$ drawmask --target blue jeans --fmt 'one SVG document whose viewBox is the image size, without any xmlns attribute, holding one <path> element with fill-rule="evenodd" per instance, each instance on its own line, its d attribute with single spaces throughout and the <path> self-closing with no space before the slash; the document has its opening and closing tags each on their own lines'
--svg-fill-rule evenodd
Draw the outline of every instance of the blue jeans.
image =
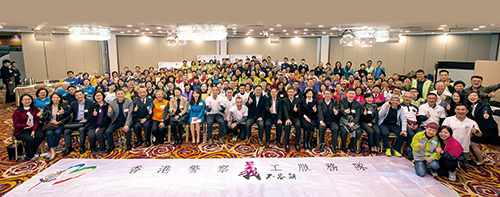
<svg viewBox="0 0 500 197">
<path fill-rule="evenodd" d="M 407 152 L 409 151 L 411 154 L 412 150 L 412 149 L 410 145 L 412 143 L 413 137 L 416 133 L 423 131 L 423 129 L 419 127 L 415 130 L 411 130 L 411 129 L 407 127 L 407 137 L 406 141 L 407 147 Z"/>
<path fill-rule="evenodd" d="M 219 125 L 218 137 L 221 138 L 225 132 L 225 128 L 226 126 L 224 123 L 224 119 L 222 115 L 220 114 L 207 114 L 206 118 L 207 126 L 207 133 L 208 139 L 212 139 L 213 135 L 212 137 L 213 125 L 214 121 L 216 121 Z"/>
<path fill-rule="evenodd" d="M 414 161 L 416 174 L 421 177 L 423 177 L 425 176 L 427 172 L 426 161 L 424 160 L 422 161 Z M 429 163 L 431 170 L 435 170 L 439 169 L 439 162 L 435 160 L 433 160 L 433 161 Z"/>
<path fill-rule="evenodd" d="M 57 129 L 53 130 L 48 130 L 44 132 L 46 132 L 47 142 L 49 149 L 52 149 L 57 147 L 61 138 L 62 134 L 63 126 L 62 126 Z"/>
</svg>

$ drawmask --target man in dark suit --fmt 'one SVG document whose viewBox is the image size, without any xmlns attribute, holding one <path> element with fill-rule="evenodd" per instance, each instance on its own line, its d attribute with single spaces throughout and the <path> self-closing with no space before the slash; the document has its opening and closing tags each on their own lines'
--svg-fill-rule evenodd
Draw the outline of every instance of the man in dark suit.
<svg viewBox="0 0 500 197">
<path fill-rule="evenodd" d="M 287 92 L 288 98 L 283 99 L 283 112 L 285 124 L 285 149 L 288 153 L 290 151 L 289 146 L 290 133 L 292 125 L 292 123 L 295 129 L 295 148 L 297 152 L 300 152 L 300 141 L 301 131 L 300 118 L 301 116 L 299 102 L 300 104 L 300 99 L 295 97 L 295 93 L 296 93 L 295 89 L 292 87 L 288 87 Z"/>
<path fill-rule="evenodd" d="M 333 153 L 337 153 L 336 152 L 337 141 L 339 128 L 338 123 L 338 114 L 339 108 L 335 99 L 332 99 L 332 94 L 331 90 L 324 90 L 324 99 L 318 101 L 318 118 L 320 123 L 319 132 L 320 142 L 320 146 L 319 151 L 323 152 L 325 147 L 324 143 L 325 133 L 328 127 L 330 129 L 332 134 L 331 143 L 331 149 Z"/>
<path fill-rule="evenodd" d="M 136 136 L 137 140 L 135 147 L 141 146 L 143 142 L 142 133 L 143 128 L 145 135 L 146 147 L 151 146 L 151 124 L 152 120 L 147 118 L 150 106 L 153 101 L 153 99 L 147 97 L 147 92 L 146 88 L 140 88 L 138 94 L 140 97 L 134 100 L 134 110 L 133 114 L 134 114 L 133 120 L 134 124 L 134 132 Z"/>
<path fill-rule="evenodd" d="M 108 142 L 108 146 L 107 153 L 111 153 L 115 148 L 113 135 L 114 131 L 121 127 L 125 133 L 126 137 L 126 141 L 127 151 L 131 150 L 131 132 L 130 127 L 132 126 L 133 110 L 133 103 L 130 99 L 124 98 L 125 93 L 121 88 L 115 91 L 117 99 L 111 102 L 109 108 L 108 106 L 108 111 L 107 115 L 111 118 L 111 124 L 105 132 Z"/>
<path fill-rule="evenodd" d="M 14 80 L 15 80 L 12 69 L 11 71 L 10 69 L 10 65 L 11 61 L 9 60 L 3 60 L 2 63 L 3 65 L 1 69 L 0 68 L 1 77 L 6 88 L 6 101 L 4 102 L 8 103 L 15 102 L 15 95 L 13 91 L 15 87 L 15 83 Z"/>
<path fill-rule="evenodd" d="M 72 148 L 71 133 L 77 129 L 79 132 L 80 143 L 79 141 L 80 149 L 80 154 L 85 154 L 85 146 L 84 146 L 86 134 L 86 127 L 83 126 L 87 121 L 86 117 L 88 117 L 88 109 L 92 106 L 93 102 L 89 100 L 85 99 L 84 93 L 80 90 L 74 92 L 75 99 L 77 99 L 68 105 L 70 106 L 68 110 L 64 112 L 64 116 L 72 115 L 72 118 L 70 122 L 64 126 L 64 139 L 66 148 L 62 156 L 64 157 L 70 154 L 74 149 Z"/>
<path fill-rule="evenodd" d="M 266 148 L 270 147 L 269 146 L 270 140 L 271 126 L 274 124 L 276 128 L 276 141 L 278 148 L 281 148 L 281 138 L 283 130 L 282 127 L 283 122 L 282 121 L 282 100 L 278 97 L 277 92 L 278 94 L 278 89 L 275 87 L 270 90 L 270 96 L 267 100 L 266 107 L 266 112 L 267 114 L 265 122 L 266 141 Z"/>
<path fill-rule="evenodd" d="M 349 88 L 346 93 L 348 95 L 340 100 L 340 111 L 342 114 L 340 121 L 340 132 L 342 143 L 342 151 L 346 153 L 347 152 L 346 145 L 347 133 L 352 136 L 351 143 L 350 141 L 349 148 L 354 155 L 357 151 L 355 147 L 361 135 L 361 131 L 360 127 L 359 122 L 361 111 L 360 103 L 354 99 L 355 95 L 355 88 Z"/>
<path fill-rule="evenodd" d="M 248 117 L 246 121 L 246 133 L 247 137 L 246 144 L 250 144 L 251 132 L 252 132 L 251 128 L 254 123 L 257 123 L 258 126 L 259 146 L 263 146 L 262 137 L 263 139 L 264 125 L 264 120 L 266 113 L 265 109 L 266 103 L 267 98 L 262 95 L 262 86 L 258 85 L 257 85 L 254 90 L 254 94 L 250 95 L 248 100 L 246 104 L 249 110 L 248 115 Z"/>
<path fill-rule="evenodd" d="M 13 74 L 15 78 L 15 82 L 16 86 L 22 83 L 21 78 L 21 74 L 18 68 L 17 67 L 17 63 L 14 61 L 11 62 L 11 67 L 9 68 L 13 71 L 12 74 Z"/>
</svg>

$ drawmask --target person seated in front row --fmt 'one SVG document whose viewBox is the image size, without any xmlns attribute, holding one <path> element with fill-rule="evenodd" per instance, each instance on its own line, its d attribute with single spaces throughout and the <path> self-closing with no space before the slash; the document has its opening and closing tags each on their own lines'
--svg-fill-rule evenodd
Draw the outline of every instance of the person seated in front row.
<svg viewBox="0 0 500 197">
<path fill-rule="evenodd" d="M 14 112 L 12 116 L 14 130 L 13 134 L 15 138 L 23 141 L 25 151 L 26 155 L 25 160 L 35 161 L 38 159 L 34 156 L 44 138 L 41 127 L 43 126 L 39 122 L 39 117 L 43 114 L 38 108 L 34 106 L 33 102 L 33 98 L 28 94 L 23 94 L 19 99 L 19 106 Z"/>
<path fill-rule="evenodd" d="M 379 112 L 378 114 L 377 104 L 374 103 L 374 95 L 369 93 L 364 94 L 365 103 L 361 103 L 362 114 L 360 120 L 360 124 L 362 129 L 368 134 L 368 138 L 370 150 L 372 154 L 378 154 L 378 149 L 380 145 L 380 129 L 378 125 L 378 120 Z"/>
<path fill-rule="evenodd" d="M 361 136 L 361 129 L 359 123 L 361 112 L 361 107 L 359 102 L 353 99 L 356 94 L 354 88 L 349 88 L 346 92 L 346 97 L 340 100 L 340 111 L 342 114 L 340 121 L 339 120 L 341 134 L 342 146 L 341 150 L 345 153 L 347 153 L 346 143 L 347 139 L 347 133 L 352 137 L 349 145 L 348 146 L 352 154 L 357 154 L 356 145 Z"/>
<path fill-rule="evenodd" d="M 271 130 L 271 127 L 274 123 L 276 130 L 276 143 L 279 149 L 280 147 L 281 149 L 281 139 L 283 131 L 283 120 L 282 116 L 283 110 L 282 100 L 278 97 L 278 88 L 275 87 L 270 90 L 270 94 L 267 100 L 266 107 L 266 114 L 267 114 L 265 122 L 265 129 L 267 144 L 266 142 L 266 147 L 269 147 Z"/>
<path fill-rule="evenodd" d="M 213 129 L 213 125 L 214 121 L 217 121 L 219 128 L 218 134 L 219 142 L 223 143 L 222 138 L 226 128 L 224 124 L 224 119 L 222 114 L 225 110 L 225 106 L 223 104 L 225 99 L 221 96 L 219 96 L 219 88 L 216 86 L 212 87 L 211 88 L 211 95 L 206 98 L 207 110 L 206 120 L 207 122 L 207 134 L 209 141 L 208 145 L 211 146 L 213 145 L 213 137 L 212 133 Z"/>
<path fill-rule="evenodd" d="M 455 172 L 459 162 L 463 149 L 459 142 L 453 137 L 453 131 L 450 127 L 446 126 L 441 126 L 437 134 L 439 138 L 438 138 L 441 145 L 436 151 L 441 154 L 441 158 L 439 160 L 439 164 L 440 168 L 438 170 L 438 175 L 442 176 L 446 176 L 451 181 L 456 181 L 456 176 Z"/>
<path fill-rule="evenodd" d="M 394 146 L 394 155 L 401 158 L 400 150 L 405 141 L 407 137 L 407 122 L 404 110 L 402 108 L 400 105 L 400 99 L 398 95 L 393 95 L 388 102 L 387 102 L 380 108 L 379 115 L 379 121 L 378 123 L 380 128 L 384 146 L 386 156 L 392 156 L 392 152 L 390 146 L 389 138 L 390 132 L 396 133 L 397 137 L 396 142 Z"/>
<path fill-rule="evenodd" d="M 245 139 L 246 130 L 246 126 L 245 126 L 248 115 L 248 107 L 244 105 L 243 104 L 243 99 L 240 97 L 236 97 L 235 104 L 235 106 L 231 107 L 228 111 L 228 116 L 226 120 L 228 122 L 227 127 L 228 125 L 228 131 L 234 135 L 233 139 L 238 136 L 238 129 L 240 130 L 239 134 L 239 138 L 242 140 Z"/>
<path fill-rule="evenodd" d="M 69 109 L 64 111 L 64 116 L 71 116 L 71 122 L 65 124 L 64 131 L 65 150 L 62 156 L 64 157 L 68 155 L 73 151 L 71 139 L 71 133 L 76 130 L 80 131 L 79 132 L 79 137 L 80 141 L 79 145 L 80 149 L 80 154 L 85 154 L 85 146 L 84 146 L 86 134 L 86 129 L 84 125 L 87 121 L 86 117 L 88 117 L 88 111 L 93 102 L 85 98 L 84 94 L 80 89 L 73 94 L 76 100 L 69 104 Z M 70 91 L 71 93 L 71 88 L 68 88 Z"/>
<path fill-rule="evenodd" d="M 339 118 L 339 108 L 337 102 L 337 100 L 332 98 L 332 91 L 328 89 L 324 91 L 324 99 L 318 100 L 318 119 L 320 124 L 319 128 L 320 148 L 319 147 L 320 152 L 323 152 L 325 147 L 325 134 L 328 127 L 331 132 L 331 149 L 332 153 L 337 153 L 336 148 L 339 129 L 339 124 L 338 126 Z"/>
<path fill-rule="evenodd" d="M 249 109 L 248 116 L 246 123 L 246 129 L 247 143 L 248 145 L 251 138 L 252 127 L 255 122 L 258 126 L 258 138 L 259 146 L 264 146 L 263 140 L 264 124 L 264 119 L 266 115 L 266 111 L 265 108 L 267 100 L 265 96 L 262 95 L 262 86 L 257 85 L 254 90 L 254 94 L 250 95 L 246 104 Z M 271 139 L 266 139 L 267 142 Z"/>
<path fill-rule="evenodd" d="M 415 170 L 417 175 L 421 177 L 425 177 L 427 170 L 426 163 L 429 165 L 432 176 L 437 176 L 437 171 L 440 167 L 438 160 L 441 158 L 441 154 L 437 152 L 437 148 L 441 146 L 441 145 L 436 134 L 439 127 L 437 123 L 431 122 L 427 126 L 425 131 L 417 133 L 413 138 L 411 145 L 413 150 Z"/>
<path fill-rule="evenodd" d="M 188 105 L 189 105 L 187 100 L 185 97 L 181 96 L 182 92 L 182 90 L 178 87 L 177 87 L 173 89 L 174 97 L 170 100 L 169 105 L 169 111 L 171 130 L 172 133 L 175 141 L 174 146 L 183 144 L 182 143 L 182 141 L 183 127 L 186 122 L 188 117 L 187 113 L 188 109 Z"/>
<path fill-rule="evenodd" d="M 301 125 L 304 132 L 304 137 L 303 141 L 304 145 L 304 149 L 308 150 L 312 150 L 313 142 L 315 140 L 313 136 L 314 135 L 315 127 L 318 127 L 317 108 L 318 103 L 314 95 L 314 89 L 310 88 L 305 90 L 305 98 L 302 98 L 300 104 L 302 116 L 301 121 Z"/>
<path fill-rule="evenodd" d="M 289 144 L 290 136 L 290 132 L 293 124 L 295 131 L 295 148 L 297 152 L 300 152 L 300 144 L 299 144 L 301 136 L 301 127 L 300 122 L 301 114 L 299 105 L 300 99 L 296 97 L 296 88 L 292 87 L 288 87 L 287 92 L 288 98 L 283 99 L 283 113 L 285 124 L 285 149 L 288 153 L 290 151 Z"/>
<path fill-rule="evenodd" d="M 89 130 L 88 137 L 91 153 L 92 155 L 96 154 L 96 138 L 99 144 L 100 154 L 104 154 L 106 146 L 105 144 L 104 133 L 109 125 L 110 121 L 109 117 L 106 114 L 108 110 L 109 105 L 104 100 L 105 96 L 103 92 L 99 91 L 94 94 L 93 99 L 94 103 L 89 109 L 87 121 L 85 128 Z"/>
<path fill-rule="evenodd" d="M 147 118 L 149 114 L 151 103 L 152 105 L 153 99 L 148 97 L 147 98 L 147 93 L 146 88 L 142 87 L 143 88 L 139 88 L 138 94 L 139 98 L 134 99 L 134 110 L 133 114 L 134 114 L 133 120 L 134 124 L 134 132 L 136 136 L 137 140 L 134 147 L 138 147 L 142 145 L 145 140 L 146 147 L 151 146 L 151 128 L 152 120 Z M 144 129 L 144 135 L 145 139 L 143 142 L 142 131 Z"/>
<path fill-rule="evenodd" d="M 105 132 L 109 147 L 107 151 L 108 154 L 112 152 L 115 148 L 113 134 L 118 128 L 122 128 L 121 130 L 125 133 L 126 137 L 126 141 L 127 151 L 131 150 L 131 132 L 130 128 L 132 124 L 133 112 L 133 102 L 129 99 L 124 98 L 125 93 L 122 89 L 118 89 L 115 93 L 116 93 L 116 100 L 112 101 L 109 106 L 107 115 L 111 118 L 111 123 Z"/>
<path fill-rule="evenodd" d="M 63 125 L 67 123 L 70 120 L 70 116 L 64 115 L 65 111 L 68 110 L 68 104 L 64 103 L 62 97 L 60 93 L 55 92 L 51 96 L 51 102 L 43 108 L 43 112 L 40 118 L 40 122 L 43 124 L 43 128 L 42 128 L 45 133 L 47 137 L 47 143 L 51 153 L 45 157 L 50 160 L 52 160 L 56 157 L 55 149 L 58 145 L 61 137 L 61 133 L 63 129 Z"/>
<path fill-rule="evenodd" d="M 168 100 L 163 98 L 164 93 L 162 90 L 158 90 L 154 93 L 156 99 L 152 102 L 149 108 L 149 114 L 146 118 L 147 120 L 152 119 L 151 133 L 155 138 L 153 145 L 156 146 L 164 143 L 164 140 L 168 123 L 169 123 L 168 119 L 169 119 L 168 109 L 170 104 Z"/>
</svg>

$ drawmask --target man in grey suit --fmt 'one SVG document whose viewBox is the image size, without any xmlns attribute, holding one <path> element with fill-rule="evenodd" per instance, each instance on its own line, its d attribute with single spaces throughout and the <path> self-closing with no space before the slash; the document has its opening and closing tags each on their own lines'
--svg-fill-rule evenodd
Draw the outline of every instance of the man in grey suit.
<svg viewBox="0 0 500 197">
<path fill-rule="evenodd" d="M 111 102 L 108 111 L 107 115 L 111 118 L 111 124 L 105 132 L 108 142 L 108 146 L 107 153 L 111 153 L 115 148 L 113 136 L 114 131 L 121 127 L 123 131 L 124 131 L 126 135 L 126 139 L 127 151 L 131 150 L 131 133 L 130 127 L 132 126 L 133 112 L 133 102 L 129 99 L 124 98 L 125 93 L 122 89 L 118 89 L 115 94 L 117 99 Z"/>
</svg>

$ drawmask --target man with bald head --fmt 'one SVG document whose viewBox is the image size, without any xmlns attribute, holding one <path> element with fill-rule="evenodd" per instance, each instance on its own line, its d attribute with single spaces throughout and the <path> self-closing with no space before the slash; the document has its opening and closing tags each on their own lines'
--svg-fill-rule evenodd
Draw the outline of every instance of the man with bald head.
<svg viewBox="0 0 500 197">
<path fill-rule="evenodd" d="M 151 118 L 147 118 L 150 106 L 154 99 L 147 97 L 147 92 L 146 88 L 139 88 L 138 94 L 139 98 L 135 99 L 133 104 L 134 104 L 133 112 L 134 132 L 136 136 L 137 140 L 135 147 L 141 146 L 143 142 L 142 133 L 142 129 L 144 129 L 145 136 L 146 146 L 147 147 L 151 146 L 151 124 L 152 120 Z"/>
<path fill-rule="evenodd" d="M 451 100 L 451 98 L 452 94 L 446 90 L 446 86 L 444 82 L 440 81 L 435 84 L 435 88 L 436 90 L 431 91 L 431 93 L 435 93 L 437 95 L 437 99 L 436 104 L 441 106 L 446 109 L 448 104 Z"/>
</svg>

